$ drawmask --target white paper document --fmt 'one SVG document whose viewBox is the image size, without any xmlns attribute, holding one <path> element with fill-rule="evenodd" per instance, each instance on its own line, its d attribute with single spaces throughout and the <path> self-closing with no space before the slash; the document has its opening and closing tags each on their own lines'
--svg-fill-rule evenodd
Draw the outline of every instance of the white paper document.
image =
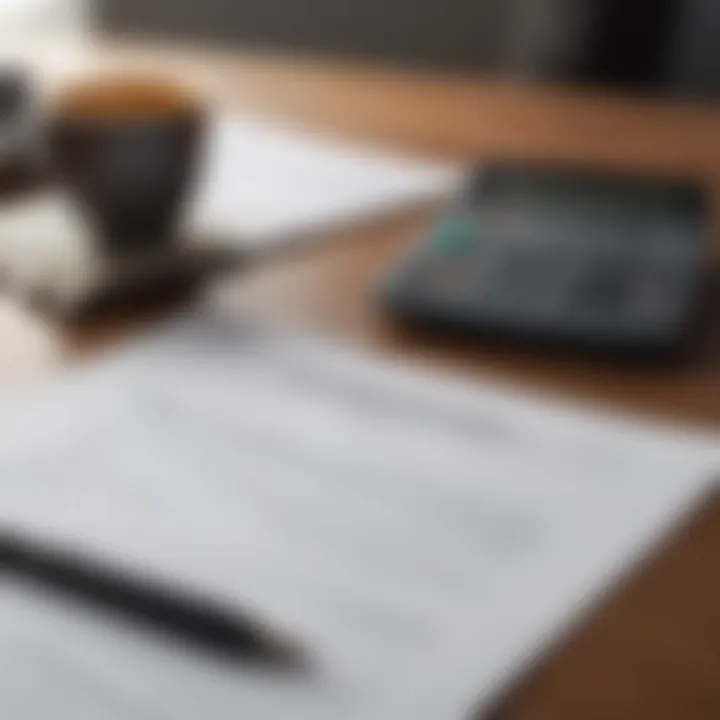
<svg viewBox="0 0 720 720">
<path fill-rule="evenodd" d="M 257 247 L 297 241 L 351 224 L 410 207 L 419 203 L 448 197 L 460 187 L 463 172 L 457 167 L 356 146 L 249 117 L 221 115 L 212 124 L 197 196 L 190 213 L 191 224 L 204 234 L 215 232 Z"/>
<path fill-rule="evenodd" d="M 224 720 L 239 717 L 255 720 L 454 720 L 488 707 L 500 690 L 568 629 L 621 572 L 626 571 L 709 492 L 720 462 L 717 439 L 650 429 L 525 400 L 505 391 L 445 379 L 314 341 L 230 323 L 205 310 L 43 392 L 0 418 L 0 521 L 44 538 L 87 549 L 100 559 L 174 581 L 257 616 L 303 645 L 314 660 L 309 674 L 226 666 L 97 612 L 84 611 L 8 584 L 0 595 L 0 717 L 27 720 L 49 717 L 102 720 Z"/>
</svg>

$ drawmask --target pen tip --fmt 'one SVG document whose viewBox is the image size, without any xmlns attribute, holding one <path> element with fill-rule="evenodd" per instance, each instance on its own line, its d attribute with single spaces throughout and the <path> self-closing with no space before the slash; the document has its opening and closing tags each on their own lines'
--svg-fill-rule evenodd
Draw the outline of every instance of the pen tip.
<svg viewBox="0 0 720 720">
<path fill-rule="evenodd" d="M 266 658 L 273 665 L 282 669 L 298 671 L 309 669 L 309 659 L 306 653 L 301 649 L 299 645 L 271 633 L 266 636 L 265 640 Z"/>
</svg>

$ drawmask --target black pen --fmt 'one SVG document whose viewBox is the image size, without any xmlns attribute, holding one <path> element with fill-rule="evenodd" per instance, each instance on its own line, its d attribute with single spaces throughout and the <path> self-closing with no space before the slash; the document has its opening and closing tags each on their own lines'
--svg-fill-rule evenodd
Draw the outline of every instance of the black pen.
<svg viewBox="0 0 720 720">
<path fill-rule="evenodd" d="M 303 663 L 297 648 L 254 620 L 216 604 L 206 598 L 195 597 L 186 592 L 160 584 L 130 573 L 112 569 L 76 552 L 34 542 L 19 534 L 2 532 L 0 536 L 0 568 L 81 600 L 184 639 L 222 656 L 281 667 L 296 667 Z"/>
</svg>

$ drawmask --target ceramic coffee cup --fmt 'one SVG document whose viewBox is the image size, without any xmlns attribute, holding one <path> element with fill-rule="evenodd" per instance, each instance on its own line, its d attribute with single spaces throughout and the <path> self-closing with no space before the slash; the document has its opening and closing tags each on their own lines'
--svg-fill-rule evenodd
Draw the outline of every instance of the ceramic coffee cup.
<svg viewBox="0 0 720 720">
<path fill-rule="evenodd" d="M 196 96 L 184 88 L 167 82 L 134 78 L 94 80 L 68 88 L 59 94 L 51 108 L 48 135 L 51 164 L 57 177 L 91 226 L 102 250 L 111 254 L 123 254 L 156 249 L 171 244 L 176 238 L 183 205 L 191 189 L 202 143 L 205 114 Z"/>
</svg>

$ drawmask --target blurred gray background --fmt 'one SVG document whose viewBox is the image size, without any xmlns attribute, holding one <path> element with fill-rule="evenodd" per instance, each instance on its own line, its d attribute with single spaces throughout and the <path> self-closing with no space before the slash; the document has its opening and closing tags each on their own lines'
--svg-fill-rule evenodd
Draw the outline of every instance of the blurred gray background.
<svg viewBox="0 0 720 720">
<path fill-rule="evenodd" d="M 513 76 L 604 81 L 659 86 L 675 93 L 708 97 L 720 97 L 720 0 L 97 0 L 96 22 L 105 32 L 126 34 L 175 37 L 313 53 L 332 54 L 381 61 L 469 71 L 499 72 Z M 654 51 L 652 68 L 637 54 Z M 644 37 L 649 45 L 645 50 L 637 47 Z M 637 65 L 635 76 L 628 69 Z M 662 44 L 662 57 L 656 53 Z"/>
</svg>

